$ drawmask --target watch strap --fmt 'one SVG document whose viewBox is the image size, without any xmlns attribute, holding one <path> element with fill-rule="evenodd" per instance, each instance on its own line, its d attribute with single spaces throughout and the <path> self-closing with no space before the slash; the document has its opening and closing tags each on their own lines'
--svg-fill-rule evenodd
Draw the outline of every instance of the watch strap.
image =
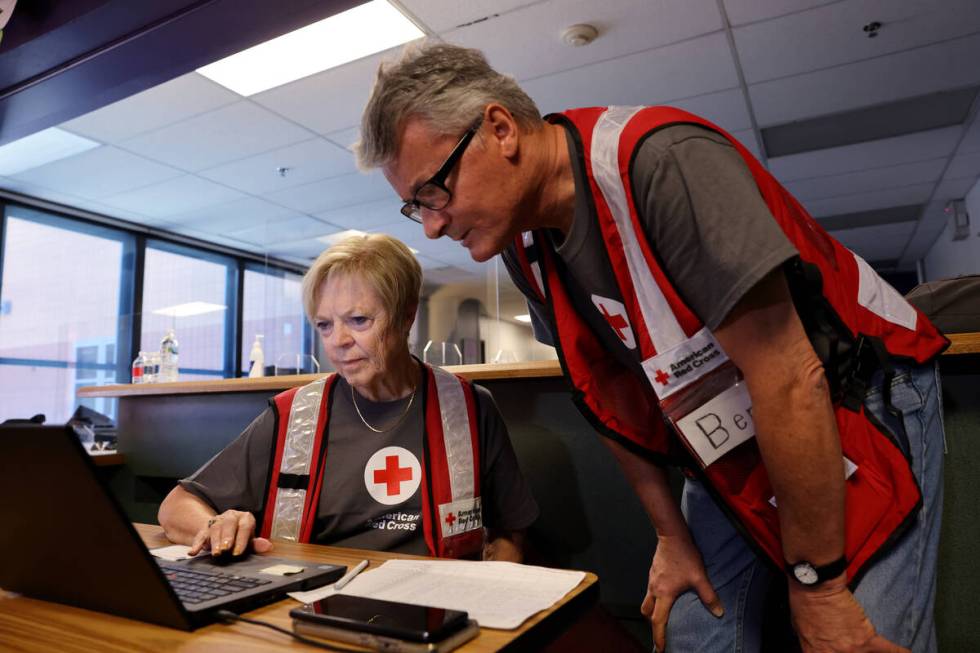
<svg viewBox="0 0 980 653">
<path fill-rule="evenodd" d="M 842 556 L 834 561 L 825 565 L 817 566 L 805 561 L 801 561 L 794 563 L 787 563 L 785 569 L 789 576 L 795 581 L 808 587 L 815 587 L 828 580 L 838 576 L 846 571 L 848 565 L 846 557 Z M 804 580 L 797 571 L 802 568 L 814 572 L 815 578 L 811 582 Z"/>
</svg>

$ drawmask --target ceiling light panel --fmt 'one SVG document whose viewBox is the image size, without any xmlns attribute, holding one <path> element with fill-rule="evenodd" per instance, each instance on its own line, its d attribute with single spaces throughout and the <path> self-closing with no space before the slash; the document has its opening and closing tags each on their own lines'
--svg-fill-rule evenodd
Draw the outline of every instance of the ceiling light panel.
<svg viewBox="0 0 980 653">
<path fill-rule="evenodd" d="M 413 23 L 385 0 L 372 1 L 253 47 L 199 69 L 199 73 L 244 96 L 249 96 L 396 46 L 423 36 L 423 32 Z"/>
<path fill-rule="evenodd" d="M 0 147 L 0 176 L 9 176 L 98 147 L 101 144 L 55 127 L 44 130 L 12 142 Z"/>
</svg>

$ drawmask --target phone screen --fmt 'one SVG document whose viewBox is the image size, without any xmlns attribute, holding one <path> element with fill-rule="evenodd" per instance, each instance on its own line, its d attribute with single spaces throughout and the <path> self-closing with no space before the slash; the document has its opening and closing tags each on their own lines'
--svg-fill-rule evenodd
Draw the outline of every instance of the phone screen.
<svg viewBox="0 0 980 653">
<path fill-rule="evenodd" d="M 293 616 L 304 620 L 416 641 L 438 641 L 467 624 L 467 613 L 462 611 L 392 602 L 347 595 L 334 595 L 311 604 L 302 610 L 292 610 Z"/>
</svg>

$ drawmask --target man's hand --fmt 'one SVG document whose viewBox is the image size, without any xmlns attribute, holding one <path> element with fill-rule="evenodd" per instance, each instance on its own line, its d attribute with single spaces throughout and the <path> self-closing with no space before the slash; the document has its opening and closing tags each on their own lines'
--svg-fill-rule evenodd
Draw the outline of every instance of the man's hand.
<svg viewBox="0 0 980 653">
<path fill-rule="evenodd" d="M 228 510 L 218 515 L 211 517 L 206 524 L 196 533 L 188 553 L 193 556 L 205 549 L 210 549 L 212 555 L 216 556 L 226 551 L 230 551 L 232 555 L 237 556 L 243 554 L 251 541 L 255 553 L 266 553 L 274 547 L 269 540 L 264 538 L 253 538 L 256 526 L 255 518 L 251 513 L 233 510 Z"/>
<path fill-rule="evenodd" d="M 856 652 L 883 653 L 908 653 L 907 649 L 897 646 L 878 634 L 851 592 L 847 589 L 845 576 L 841 575 L 815 588 L 805 588 L 790 580 L 789 593 L 790 605 L 793 624 L 801 643 L 803 653 L 849 653 Z"/>
<path fill-rule="evenodd" d="M 647 592 L 641 606 L 641 613 L 651 619 L 655 646 L 657 651 L 665 651 L 666 627 L 671 609 L 677 597 L 689 589 L 693 589 L 707 609 L 715 616 L 720 618 L 725 612 L 722 604 L 709 580 L 700 554 L 687 532 L 677 535 L 659 537 L 656 551 L 650 568 Z"/>
</svg>

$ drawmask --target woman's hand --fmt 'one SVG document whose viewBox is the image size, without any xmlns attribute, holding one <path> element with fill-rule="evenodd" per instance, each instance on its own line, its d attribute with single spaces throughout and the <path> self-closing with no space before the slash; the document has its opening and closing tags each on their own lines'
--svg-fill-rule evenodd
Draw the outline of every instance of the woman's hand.
<svg viewBox="0 0 980 653">
<path fill-rule="evenodd" d="M 205 549 L 210 549 L 212 555 L 216 556 L 228 551 L 235 556 L 242 555 L 247 549 L 250 542 L 255 553 L 266 553 L 274 547 L 269 540 L 264 538 L 253 538 L 256 526 L 256 520 L 250 512 L 228 510 L 210 518 L 205 526 L 200 529 L 195 536 L 188 553 L 193 556 Z"/>
<path fill-rule="evenodd" d="M 654 642 L 657 651 L 664 651 L 668 618 L 673 604 L 678 596 L 691 588 L 695 591 L 707 609 L 715 616 L 720 618 L 724 613 L 724 609 L 707 575 L 700 553 L 688 534 L 659 537 L 649 574 L 647 593 L 641 605 L 641 614 L 651 619 Z"/>
</svg>

